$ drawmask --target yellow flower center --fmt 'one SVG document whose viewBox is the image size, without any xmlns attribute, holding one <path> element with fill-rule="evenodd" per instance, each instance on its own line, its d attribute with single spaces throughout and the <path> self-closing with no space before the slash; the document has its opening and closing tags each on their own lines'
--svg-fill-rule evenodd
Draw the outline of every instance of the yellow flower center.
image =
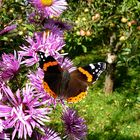
<svg viewBox="0 0 140 140">
<path fill-rule="evenodd" d="M 44 6 L 51 6 L 53 2 L 53 0 L 41 0 L 41 4 Z"/>
</svg>

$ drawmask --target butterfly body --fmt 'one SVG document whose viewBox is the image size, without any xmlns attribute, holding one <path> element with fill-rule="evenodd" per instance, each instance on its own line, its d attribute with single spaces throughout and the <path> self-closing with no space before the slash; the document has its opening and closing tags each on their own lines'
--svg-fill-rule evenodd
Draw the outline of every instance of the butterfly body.
<svg viewBox="0 0 140 140">
<path fill-rule="evenodd" d="M 84 67 L 80 67 L 75 70 L 71 72 L 62 68 L 60 66 L 56 60 L 51 56 L 45 57 L 45 54 L 41 52 L 39 52 L 39 56 L 40 60 L 39 62 L 40 68 L 42 68 L 44 72 L 43 86 L 46 92 L 50 94 L 52 97 L 56 98 L 60 98 L 65 99 L 69 102 L 77 102 L 81 100 L 86 96 L 88 87 L 89 86 L 96 81 L 101 73 L 105 70 L 106 64 L 102 62 L 99 62 L 95 64 L 89 64 L 89 65 Z"/>
</svg>

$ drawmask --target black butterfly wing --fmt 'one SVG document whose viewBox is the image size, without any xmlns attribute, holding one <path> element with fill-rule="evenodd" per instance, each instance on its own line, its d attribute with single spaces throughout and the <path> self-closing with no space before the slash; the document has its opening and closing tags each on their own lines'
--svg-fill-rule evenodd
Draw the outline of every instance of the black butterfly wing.
<svg viewBox="0 0 140 140">
<path fill-rule="evenodd" d="M 88 86 L 95 82 L 103 71 L 106 69 L 106 64 L 102 62 L 99 62 L 95 64 L 89 64 L 89 65 L 84 67 L 80 67 L 76 70 L 70 73 L 70 79 L 68 84 L 66 88 L 65 94 L 67 95 L 67 101 L 70 102 L 77 102 L 83 99 L 87 94 L 87 92 Z"/>
<path fill-rule="evenodd" d="M 59 91 L 61 84 L 62 79 L 61 70 L 60 72 L 57 66 L 50 66 L 46 72 L 44 73 L 43 86 L 46 92 L 50 94 L 52 97 L 57 98 L 55 97 L 59 96 L 60 90 Z M 57 69 L 57 71 L 53 70 L 56 69 Z"/>
<path fill-rule="evenodd" d="M 92 64 L 92 63 L 86 66 L 82 67 L 82 69 L 88 72 L 91 76 L 88 77 L 92 77 L 92 80 L 90 82 L 92 85 L 97 79 L 98 81 L 98 79 L 100 75 L 106 68 L 106 63 L 102 62 L 97 62 L 99 63 Z"/>
<path fill-rule="evenodd" d="M 59 65 L 57 61 L 51 56 L 45 57 L 45 54 L 42 52 L 38 52 L 40 61 L 39 60 L 39 65 L 42 70 L 43 68 L 44 73 L 43 86 L 45 91 L 51 95 L 52 97 L 57 98 L 55 97 L 59 96 L 60 90 L 62 79 L 62 75 L 63 71 L 61 67 Z"/>
</svg>

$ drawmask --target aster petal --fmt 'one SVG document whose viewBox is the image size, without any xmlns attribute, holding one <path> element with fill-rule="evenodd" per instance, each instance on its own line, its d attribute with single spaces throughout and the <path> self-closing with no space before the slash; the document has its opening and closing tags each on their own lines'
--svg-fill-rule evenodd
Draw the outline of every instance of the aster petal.
<svg viewBox="0 0 140 140">
<path fill-rule="evenodd" d="M 12 108 L 5 105 L 1 105 L 0 103 L 0 117 L 5 117 L 9 116 L 12 109 Z"/>
<path fill-rule="evenodd" d="M 30 137 L 31 137 L 33 131 L 32 130 L 31 126 L 27 121 L 26 126 L 27 132 Z"/>
<path fill-rule="evenodd" d="M 14 129 L 13 133 L 12 134 L 12 140 L 14 140 L 17 130 L 18 129 Z"/>
<path fill-rule="evenodd" d="M 16 102 L 20 103 L 21 101 L 20 92 L 19 88 L 16 93 L 16 96 L 18 101 Z"/>
<path fill-rule="evenodd" d="M 77 112 L 75 110 L 67 108 L 63 114 L 62 117 L 62 119 L 64 123 L 65 131 L 69 139 L 80 139 L 85 137 L 87 132 L 87 129 L 85 124 L 85 120 L 77 115 Z"/>
<path fill-rule="evenodd" d="M 24 133 L 23 130 L 23 126 L 25 125 L 22 124 L 20 125 L 19 126 L 19 130 L 20 130 L 18 134 L 18 138 L 22 138 Z"/>
<path fill-rule="evenodd" d="M 14 95 L 9 87 L 5 88 L 4 87 L 5 94 L 6 92 L 7 97 L 9 100 L 9 102 L 10 100 L 12 104 L 15 105 L 17 104 L 17 102 L 14 96 Z"/>
<path fill-rule="evenodd" d="M 24 139 L 27 139 L 27 134 L 26 127 L 27 126 L 23 125 L 24 129 L 23 128 L 24 132 Z"/>
<path fill-rule="evenodd" d="M 44 130 L 45 135 L 41 135 L 40 133 L 36 132 L 35 131 L 34 135 L 36 138 L 36 140 L 61 140 L 60 135 L 59 137 L 59 133 L 56 132 L 50 128 L 44 127 L 45 132 Z"/>
</svg>

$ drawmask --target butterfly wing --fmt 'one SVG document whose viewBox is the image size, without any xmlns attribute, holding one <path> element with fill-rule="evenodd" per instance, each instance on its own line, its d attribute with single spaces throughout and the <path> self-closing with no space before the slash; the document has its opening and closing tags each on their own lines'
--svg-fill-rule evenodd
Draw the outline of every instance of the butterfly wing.
<svg viewBox="0 0 140 140">
<path fill-rule="evenodd" d="M 43 86 L 46 92 L 50 94 L 51 96 L 55 98 L 59 95 L 60 91 L 61 84 L 62 78 L 62 74 L 63 70 L 62 69 L 59 65 L 57 61 L 51 56 L 45 57 L 45 54 L 42 52 L 38 52 L 39 56 L 39 65 L 42 70 L 43 68 L 44 73 Z"/>
<path fill-rule="evenodd" d="M 70 74 L 70 78 L 67 88 L 66 86 L 66 90 L 65 92 L 67 96 L 67 101 L 70 102 L 77 102 L 83 99 L 87 94 L 87 92 L 88 86 L 95 82 L 103 71 L 106 69 L 106 64 L 102 62 L 99 62 L 95 64 L 89 64 L 89 65 L 84 67 L 80 67 L 72 72 Z"/>
<path fill-rule="evenodd" d="M 88 75 L 87 73 L 87 77 L 89 77 L 88 79 L 86 80 L 89 80 L 89 83 L 92 84 L 95 82 L 96 82 L 96 79 L 97 81 L 100 75 L 106 68 L 106 63 L 102 62 L 97 62 L 99 63 L 92 64 L 92 63 L 88 65 L 78 69 L 80 70 L 81 68 L 81 73 L 83 70 L 83 74 L 84 73 L 88 72 L 89 74 L 89 76 Z M 90 77 L 92 78 L 90 81 Z"/>
<path fill-rule="evenodd" d="M 86 76 L 80 72 L 79 72 L 78 68 L 77 70 L 75 70 L 71 73 L 70 74 L 70 79 L 67 86 L 64 94 L 65 94 L 67 101 L 67 102 L 71 102 L 73 103 L 77 102 L 81 100 L 86 96 L 87 92 L 88 83 L 87 83 L 85 79 L 86 79 Z"/>
</svg>

